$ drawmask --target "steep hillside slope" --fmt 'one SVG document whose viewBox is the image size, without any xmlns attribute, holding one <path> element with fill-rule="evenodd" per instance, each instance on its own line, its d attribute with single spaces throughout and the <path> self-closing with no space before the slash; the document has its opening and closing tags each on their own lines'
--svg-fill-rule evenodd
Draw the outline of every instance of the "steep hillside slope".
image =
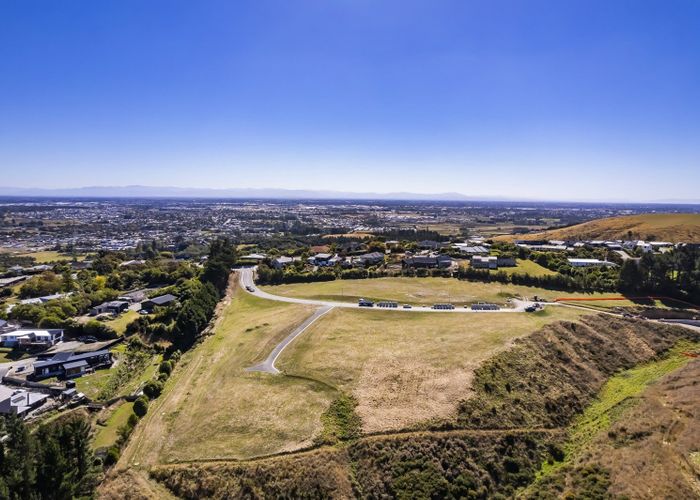
<svg viewBox="0 0 700 500">
<path fill-rule="evenodd" d="M 583 498 L 584 492 L 605 489 L 605 493 L 616 497 L 635 498 L 700 498 L 700 421 L 698 417 L 700 413 L 700 358 L 662 377 L 659 382 L 648 387 L 639 398 L 627 398 L 611 410 L 607 418 L 616 420 L 612 427 L 601 429 L 584 449 L 579 451 L 575 460 L 535 485 L 525 497 L 531 499 L 566 497 Z"/>
<path fill-rule="evenodd" d="M 564 228 L 523 235 L 511 235 L 502 237 L 499 239 L 550 240 L 625 239 L 638 239 L 677 242 L 700 242 L 700 214 L 643 214 L 637 215 L 600 219 Z"/>
</svg>

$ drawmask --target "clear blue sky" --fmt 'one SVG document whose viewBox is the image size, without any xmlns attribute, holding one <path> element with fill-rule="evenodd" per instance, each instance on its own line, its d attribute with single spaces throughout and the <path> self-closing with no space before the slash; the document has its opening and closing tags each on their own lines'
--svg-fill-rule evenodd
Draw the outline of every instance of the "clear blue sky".
<svg viewBox="0 0 700 500">
<path fill-rule="evenodd" d="M 274 187 L 368 191 L 459 192 L 470 195 L 562 199 L 700 199 L 700 0 L 409 1 L 351 0 L 283 1 L 0 0 L 0 186 L 63 187 L 136 184 L 205 187 Z"/>
</svg>

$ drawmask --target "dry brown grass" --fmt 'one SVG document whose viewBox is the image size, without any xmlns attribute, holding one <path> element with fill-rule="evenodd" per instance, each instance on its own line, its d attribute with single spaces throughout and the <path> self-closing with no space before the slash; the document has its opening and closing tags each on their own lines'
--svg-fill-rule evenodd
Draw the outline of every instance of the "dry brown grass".
<svg viewBox="0 0 700 500">
<path fill-rule="evenodd" d="M 595 220 L 565 228 L 522 235 L 510 235 L 498 237 L 497 239 L 509 240 L 518 239 L 532 240 L 547 239 L 562 240 L 575 239 L 651 239 L 674 242 L 700 242 L 700 214 L 643 214 L 630 216 L 615 217 Z"/>
<path fill-rule="evenodd" d="M 474 368 L 494 353 L 507 347 L 513 339 L 530 333 L 553 321 L 577 318 L 586 311 L 552 307 L 544 312 L 533 314 L 452 314 L 400 313 L 336 309 L 312 326 L 280 355 L 278 366 L 286 373 L 313 378 L 353 394 L 358 401 L 357 411 L 363 422 L 363 430 L 370 433 L 403 429 L 431 419 L 447 419 L 455 414 L 458 401 L 468 396 Z"/>
<path fill-rule="evenodd" d="M 175 499 L 168 489 L 156 482 L 151 480 L 142 472 L 131 469 L 118 472 L 114 471 L 108 474 L 97 490 L 96 497 L 102 500 L 152 500 Z"/>
<path fill-rule="evenodd" d="M 310 299 L 355 302 L 361 297 L 374 300 L 391 300 L 416 305 L 431 305 L 438 302 L 451 302 L 456 305 L 470 304 L 479 301 L 486 301 L 504 305 L 508 299 L 514 297 L 524 297 L 531 298 L 536 295 L 547 300 L 552 300 L 561 297 L 599 298 L 620 296 L 618 294 L 603 294 L 599 293 L 589 294 L 557 291 L 540 288 L 492 282 L 482 282 L 459 280 L 452 278 L 425 278 L 394 277 L 386 278 L 348 280 L 337 280 L 325 282 L 290 284 L 260 287 L 265 291 L 277 295 Z"/>
<path fill-rule="evenodd" d="M 611 490 L 614 494 L 637 498 L 648 496 L 656 498 L 700 498 L 700 468 L 696 468 L 689 460 L 692 452 L 697 452 L 700 441 L 700 389 L 697 382 L 700 377 L 700 360 L 696 360 L 677 371 L 666 376 L 661 383 L 651 386 L 644 394 L 641 404 L 627 412 L 611 430 L 615 435 L 615 439 L 605 436 L 596 443 L 594 454 L 604 466 L 611 470 Z"/>
<path fill-rule="evenodd" d="M 292 450 L 309 445 L 321 427 L 320 416 L 333 397 L 333 390 L 311 381 L 246 372 L 245 369 L 266 357 L 275 345 L 311 313 L 312 307 L 262 300 L 236 290 L 232 303 L 225 310 L 212 336 L 184 355 L 166 386 L 164 392 L 151 406 L 147 415 L 138 426 L 120 461 L 120 467 L 199 459 L 244 458 Z"/>
</svg>

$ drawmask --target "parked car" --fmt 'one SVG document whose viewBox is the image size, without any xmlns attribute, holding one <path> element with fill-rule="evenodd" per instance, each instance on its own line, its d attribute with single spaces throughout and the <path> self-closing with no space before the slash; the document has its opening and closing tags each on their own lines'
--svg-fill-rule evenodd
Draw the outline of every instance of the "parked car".
<svg viewBox="0 0 700 500">
<path fill-rule="evenodd" d="M 413 307 L 409 304 L 404 304 L 403 307 L 405 309 L 410 309 Z"/>
</svg>

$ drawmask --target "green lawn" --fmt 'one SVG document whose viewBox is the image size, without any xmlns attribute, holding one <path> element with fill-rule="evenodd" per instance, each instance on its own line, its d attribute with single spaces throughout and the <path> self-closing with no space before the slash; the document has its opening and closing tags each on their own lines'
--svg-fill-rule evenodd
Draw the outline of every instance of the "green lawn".
<svg viewBox="0 0 700 500">
<path fill-rule="evenodd" d="M 119 335 L 123 335 L 126 329 L 127 325 L 139 317 L 139 312 L 131 310 L 127 310 L 115 319 L 108 321 L 104 322 L 105 325 L 109 326 L 115 330 Z"/>
<path fill-rule="evenodd" d="M 85 375 L 76 379 L 75 380 L 77 390 L 85 394 L 89 399 L 95 399 L 101 390 L 107 382 L 111 375 L 111 369 L 100 369 L 91 374 Z"/>
<path fill-rule="evenodd" d="M 474 281 L 459 280 L 452 278 L 420 278 L 396 277 L 359 280 L 338 280 L 326 282 L 266 286 L 260 287 L 265 291 L 278 295 L 320 300 L 355 302 L 361 297 L 372 300 L 391 300 L 414 305 L 429 305 L 439 302 L 449 302 L 460 305 L 483 301 L 503 304 L 511 297 L 524 297 L 531 298 L 535 295 L 550 300 L 561 297 L 603 297 L 620 296 L 614 293 L 604 294 L 590 294 L 555 291 L 541 288 L 491 282 L 487 283 Z"/>
<path fill-rule="evenodd" d="M 545 276 L 558 274 L 556 272 L 546 268 L 529 259 L 516 259 L 516 267 L 500 267 L 496 270 L 491 272 L 503 272 L 509 275 L 516 274 L 528 274 L 531 276 Z"/>
<path fill-rule="evenodd" d="M 94 449 L 107 448 L 116 443 L 118 436 L 118 429 L 122 426 L 126 424 L 129 417 L 133 412 L 133 403 L 128 402 L 124 402 L 117 407 L 112 413 L 103 426 L 98 424 L 93 443 Z"/>
</svg>

